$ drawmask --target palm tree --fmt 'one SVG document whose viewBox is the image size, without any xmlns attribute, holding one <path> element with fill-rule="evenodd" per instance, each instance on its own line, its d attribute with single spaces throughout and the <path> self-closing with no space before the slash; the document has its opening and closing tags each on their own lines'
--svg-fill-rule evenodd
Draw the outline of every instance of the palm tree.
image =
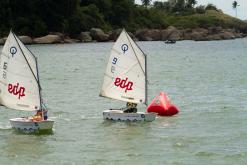
<svg viewBox="0 0 247 165">
<path fill-rule="evenodd" d="M 232 6 L 234 10 L 235 8 L 236 16 L 237 18 L 237 8 L 239 5 L 237 1 L 233 1 Z"/>
</svg>

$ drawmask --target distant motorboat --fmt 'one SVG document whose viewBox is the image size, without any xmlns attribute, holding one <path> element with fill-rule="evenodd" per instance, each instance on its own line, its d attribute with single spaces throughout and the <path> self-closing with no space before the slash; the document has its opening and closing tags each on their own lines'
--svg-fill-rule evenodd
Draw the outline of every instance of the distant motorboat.
<svg viewBox="0 0 247 165">
<path fill-rule="evenodd" d="M 176 42 L 176 40 L 166 40 L 165 43 L 168 44 L 175 44 Z"/>
</svg>

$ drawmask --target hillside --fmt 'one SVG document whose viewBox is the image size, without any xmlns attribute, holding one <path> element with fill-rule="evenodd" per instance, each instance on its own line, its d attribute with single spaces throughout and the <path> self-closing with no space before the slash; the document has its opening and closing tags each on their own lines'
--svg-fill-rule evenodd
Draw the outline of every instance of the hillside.
<svg viewBox="0 0 247 165">
<path fill-rule="evenodd" d="M 27 35 L 33 38 L 56 33 L 62 34 L 62 40 L 65 37 L 77 39 L 80 39 L 81 32 L 88 32 L 86 34 L 93 28 L 101 28 L 108 36 L 115 30 L 121 28 L 125 28 L 136 36 L 139 36 L 140 30 L 145 29 L 157 29 L 161 31 L 166 29 L 171 26 L 172 26 L 179 30 L 183 34 L 178 34 L 180 39 L 187 39 L 183 33 L 187 33 L 194 30 L 198 34 L 198 28 L 209 29 L 209 32 L 204 34 L 211 34 L 212 30 L 216 28 L 219 34 L 223 31 L 218 29 L 227 29 L 227 32 L 232 33 L 230 38 L 244 37 L 247 32 L 247 22 L 235 18 L 225 14 L 218 9 L 213 5 L 194 7 L 194 4 L 185 4 L 189 1 L 180 0 L 181 4 L 171 4 L 168 2 L 154 2 L 153 6 L 136 5 L 133 0 L 121 0 L 117 1 L 109 0 L 85 0 L 81 1 L 77 0 L 57 0 L 49 1 L 37 0 L 33 1 L 25 0 L 17 0 L 15 1 L 0 1 L 0 18 L 1 22 L 0 27 L 0 37 L 6 37 L 10 29 L 11 29 L 19 35 Z M 165 39 L 163 34 L 157 38 Z M 110 39 L 112 38 L 106 39 L 107 35 L 102 41 L 112 40 Z M 140 37 L 136 39 L 142 40 Z"/>
<path fill-rule="evenodd" d="M 201 14 L 196 13 L 196 14 L 185 16 L 167 16 L 167 20 L 169 24 L 176 27 L 189 28 L 197 28 L 199 27 L 204 28 L 220 26 L 223 28 L 234 28 L 241 31 L 242 32 L 246 33 L 247 31 L 247 24 L 246 22 L 230 16 L 221 12 L 213 10 L 207 10 L 205 13 Z"/>
</svg>

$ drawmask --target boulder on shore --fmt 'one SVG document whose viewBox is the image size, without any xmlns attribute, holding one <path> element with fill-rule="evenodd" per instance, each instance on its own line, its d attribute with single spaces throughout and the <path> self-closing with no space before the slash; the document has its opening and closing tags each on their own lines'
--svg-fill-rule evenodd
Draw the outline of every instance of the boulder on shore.
<svg viewBox="0 0 247 165">
<path fill-rule="evenodd" d="M 204 39 L 208 41 L 217 40 L 222 40 L 222 37 L 218 34 L 213 34 L 208 36 Z"/>
<path fill-rule="evenodd" d="M 181 32 L 176 28 L 172 26 L 170 26 L 166 29 L 161 31 L 161 40 L 173 40 L 178 41 L 176 40 L 180 40 L 182 39 L 181 35 L 182 36 Z"/>
<path fill-rule="evenodd" d="M 77 43 L 81 41 L 77 39 L 73 39 L 67 36 L 64 38 L 64 43 Z"/>
<path fill-rule="evenodd" d="M 39 44 L 52 44 L 59 43 L 63 43 L 63 41 L 61 37 L 62 36 L 56 35 L 52 35 L 50 34 L 43 37 L 37 38 L 36 37 L 33 41 L 34 43 Z"/>
<path fill-rule="evenodd" d="M 92 37 L 90 36 L 90 32 L 81 32 L 79 36 L 78 35 L 78 39 L 82 42 L 92 42 Z"/>
<path fill-rule="evenodd" d="M 224 29 L 221 27 L 196 28 L 179 29 L 170 25 L 167 29 L 141 29 L 137 30 L 134 34 L 130 32 L 127 32 L 134 41 L 140 40 L 141 41 L 156 41 L 173 40 L 177 41 L 178 40 L 187 40 L 202 41 L 219 40 L 223 40 L 239 38 L 247 37 L 247 33 L 242 33 L 238 30 L 234 29 Z M 47 35 L 42 37 L 33 39 L 28 36 L 19 36 L 19 39 L 25 44 L 43 44 L 66 43 L 89 42 L 97 41 L 100 42 L 112 41 L 116 41 L 122 31 L 122 28 L 117 29 L 106 33 L 102 30 L 98 28 L 92 28 L 90 31 L 82 32 L 75 38 L 71 38 L 66 34 L 58 32 L 51 32 Z M 7 37 L 3 38 L 0 38 L 0 45 L 4 44 L 7 38 Z"/>
<path fill-rule="evenodd" d="M 109 35 L 103 32 L 104 31 L 99 28 L 93 28 L 90 30 L 90 34 L 92 38 L 92 39 L 97 41 L 102 42 L 108 41 Z"/>
<path fill-rule="evenodd" d="M 144 41 L 156 41 L 161 40 L 161 34 L 160 30 L 156 29 L 139 29 L 141 30 L 137 30 L 135 34 L 135 36 L 139 39 L 137 40 Z"/>
<path fill-rule="evenodd" d="M 61 37 L 63 40 L 66 36 L 66 35 L 60 32 L 49 32 L 50 35 L 57 35 Z"/>
<path fill-rule="evenodd" d="M 108 39 L 112 41 L 116 41 L 123 29 L 119 28 L 121 29 L 117 29 L 111 32 Z"/>
<path fill-rule="evenodd" d="M 22 43 L 23 42 L 25 44 L 32 44 L 33 42 L 32 38 L 28 36 L 18 36 L 18 37 Z M 3 45 L 7 39 L 7 37 L 3 37 L 5 38 L 1 38 L 0 41 L 0 45 Z"/>
<path fill-rule="evenodd" d="M 0 38 L 0 45 L 3 45 L 5 42 L 6 41 L 2 38 Z"/>
<path fill-rule="evenodd" d="M 195 29 L 187 29 L 181 30 L 182 36 L 183 36 L 182 39 L 187 40 L 202 41 L 206 40 L 206 39 L 208 35 L 208 30 L 203 28 L 197 28 Z"/>
<path fill-rule="evenodd" d="M 216 27 L 210 27 L 208 28 L 209 34 L 215 35 L 213 34 L 218 34 L 224 29 L 222 27 L 218 26 Z"/>
<path fill-rule="evenodd" d="M 32 44 L 33 42 L 32 38 L 28 36 L 18 36 L 18 37 L 21 41 L 22 42 L 25 44 Z"/>
</svg>

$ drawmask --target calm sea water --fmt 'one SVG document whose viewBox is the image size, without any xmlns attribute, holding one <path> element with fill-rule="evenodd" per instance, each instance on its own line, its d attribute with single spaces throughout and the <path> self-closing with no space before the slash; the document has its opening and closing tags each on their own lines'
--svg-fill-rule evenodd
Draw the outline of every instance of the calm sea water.
<svg viewBox="0 0 247 165">
<path fill-rule="evenodd" d="M 242 165 L 247 164 L 247 47 L 247 39 L 239 39 L 237 40 L 202 42 L 182 41 L 172 45 L 167 45 L 162 42 L 138 42 L 139 46 L 148 54 L 149 103 L 160 91 L 165 91 L 176 106 L 180 107 L 180 113 L 173 117 L 159 117 L 152 123 L 137 122 L 133 123 L 117 122 L 110 122 L 102 120 L 102 111 L 108 108 L 117 108 L 125 106 L 125 103 L 104 98 L 98 97 L 102 82 L 112 43 L 67 44 L 49 45 L 36 45 L 28 46 L 38 57 L 41 81 L 43 88 L 44 99 L 50 109 L 49 116 L 55 120 L 54 131 L 52 135 L 41 135 L 43 136 L 17 134 L 10 129 L 9 118 L 17 117 L 30 114 L 0 107 L 0 165 L 42 164 L 46 165 L 117 164 L 140 164 L 155 165 L 159 164 L 174 165 L 229 165 L 235 164 Z M 139 111 L 145 111 L 145 106 L 139 106 Z"/>
</svg>

